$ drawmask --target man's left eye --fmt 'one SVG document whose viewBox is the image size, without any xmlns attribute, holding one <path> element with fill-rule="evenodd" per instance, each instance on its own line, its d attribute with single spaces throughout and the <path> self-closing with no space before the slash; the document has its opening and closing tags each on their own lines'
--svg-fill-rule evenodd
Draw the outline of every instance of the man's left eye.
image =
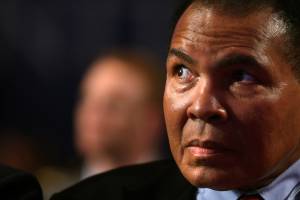
<svg viewBox="0 0 300 200">
<path fill-rule="evenodd" d="M 249 84 L 256 82 L 256 78 L 254 76 L 247 72 L 243 70 L 240 70 L 234 73 L 234 81 L 236 82 L 240 82 L 244 83 Z"/>
</svg>

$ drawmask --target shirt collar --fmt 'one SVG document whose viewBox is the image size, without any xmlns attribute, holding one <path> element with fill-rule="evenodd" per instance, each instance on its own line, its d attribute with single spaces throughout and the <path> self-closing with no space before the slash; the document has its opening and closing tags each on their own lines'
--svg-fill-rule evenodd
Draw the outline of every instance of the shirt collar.
<svg viewBox="0 0 300 200">
<path fill-rule="evenodd" d="M 197 196 L 197 200 L 212 200 L 210 199 L 218 200 L 231 199 L 233 200 L 238 198 L 239 197 L 239 193 L 235 191 L 231 190 L 229 191 L 218 191 L 207 188 L 199 188 L 198 191 Z"/>
<path fill-rule="evenodd" d="M 292 165 L 283 173 L 279 176 L 270 184 L 256 191 L 266 200 L 282 200 L 287 198 L 295 186 L 299 183 L 300 177 L 300 160 L 299 160 Z M 218 191 L 207 188 L 199 188 L 198 191 L 197 196 L 197 200 L 208 200 L 212 199 L 216 200 L 231 199 L 236 199 L 242 194 L 238 191 L 231 190 L 227 191 Z"/>
<path fill-rule="evenodd" d="M 294 187 L 299 183 L 300 177 L 300 160 L 298 160 L 283 173 L 275 179 L 272 183 L 265 187 L 258 190 L 258 191 L 265 200 L 275 200 L 279 200 L 286 199 L 291 192 Z"/>
</svg>

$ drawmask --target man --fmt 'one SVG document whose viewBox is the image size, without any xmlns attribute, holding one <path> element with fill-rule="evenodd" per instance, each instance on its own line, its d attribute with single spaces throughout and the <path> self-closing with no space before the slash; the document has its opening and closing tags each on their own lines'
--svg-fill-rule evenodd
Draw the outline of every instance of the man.
<svg viewBox="0 0 300 200">
<path fill-rule="evenodd" d="M 93 63 L 82 81 L 80 97 L 75 116 L 76 144 L 78 150 L 85 164 L 80 178 L 85 178 L 94 174 L 107 171 L 122 166 L 135 163 L 149 162 L 160 158 L 161 132 L 161 117 L 162 115 L 161 102 L 163 91 L 163 77 L 156 74 L 161 74 L 159 67 L 149 55 L 138 53 L 133 50 L 115 50 L 100 57 Z"/>
<path fill-rule="evenodd" d="M 3 165 L 0 165 L 0 198 L 4 200 L 41 200 L 43 199 L 42 194 L 42 192 L 39 184 L 35 177 L 31 175 L 24 172 L 19 171 Z"/>
<path fill-rule="evenodd" d="M 137 199 L 168 199 L 177 200 L 181 199 L 214 200 L 258 199 L 271 200 L 300 199 L 300 109 L 299 54 L 299 7 L 295 1 L 250 0 L 246 2 L 235 0 L 195 0 L 186 2 L 181 11 L 172 38 L 167 64 L 167 78 L 164 99 L 164 111 L 170 146 L 176 165 L 167 161 L 117 170 L 99 176 L 81 183 L 57 195 L 57 199 Z"/>
<path fill-rule="evenodd" d="M 45 197 L 50 197 L 52 194 L 86 178 L 121 166 L 146 162 L 161 159 L 162 141 L 162 107 L 161 102 L 163 94 L 163 76 L 157 62 L 153 59 L 151 55 L 131 49 L 116 49 L 103 54 L 96 58 L 89 68 L 84 76 L 80 86 L 80 93 L 74 115 L 75 120 L 75 145 L 81 159 L 82 163 L 71 170 L 69 169 L 46 168 L 40 171 L 39 176 L 44 191 Z"/>
</svg>

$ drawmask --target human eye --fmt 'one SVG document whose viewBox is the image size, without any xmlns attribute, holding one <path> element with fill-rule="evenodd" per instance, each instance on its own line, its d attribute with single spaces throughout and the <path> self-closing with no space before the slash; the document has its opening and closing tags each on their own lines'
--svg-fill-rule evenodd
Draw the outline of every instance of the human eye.
<svg viewBox="0 0 300 200">
<path fill-rule="evenodd" d="M 189 68 L 182 64 L 179 64 L 174 67 L 173 75 L 180 81 L 183 82 L 188 82 L 192 81 L 194 77 L 193 74 Z"/>
<path fill-rule="evenodd" d="M 235 71 L 234 71 L 230 81 L 230 90 L 232 93 L 233 94 L 238 96 L 239 97 L 249 97 L 255 95 L 259 90 L 260 87 L 261 89 L 262 84 L 255 74 L 256 73 L 249 72 L 248 70 L 240 69 Z"/>
<path fill-rule="evenodd" d="M 253 75 L 248 72 L 244 70 L 238 70 L 233 73 L 233 82 L 243 84 L 254 84 L 258 81 L 257 80 L 254 76 L 255 75 Z"/>
</svg>

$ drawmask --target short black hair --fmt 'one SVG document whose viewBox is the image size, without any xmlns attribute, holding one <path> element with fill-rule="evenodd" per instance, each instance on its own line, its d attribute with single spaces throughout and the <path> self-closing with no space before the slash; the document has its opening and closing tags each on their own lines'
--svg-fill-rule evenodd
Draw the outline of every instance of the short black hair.
<svg viewBox="0 0 300 200">
<path fill-rule="evenodd" d="M 201 6 L 204 6 L 210 8 L 215 8 L 219 9 L 225 13 L 231 15 L 238 16 L 250 14 L 260 9 L 265 8 L 269 8 L 273 9 L 273 12 L 278 14 L 285 24 L 287 29 L 286 45 L 282 47 L 282 52 L 283 51 L 288 61 L 293 68 L 295 76 L 300 80 L 300 0 L 249 0 L 245 1 L 237 0 L 184 0 L 178 7 L 173 18 L 172 28 L 172 32 L 174 32 L 176 24 L 182 15 L 189 6 L 195 2 L 199 2 Z"/>
</svg>

